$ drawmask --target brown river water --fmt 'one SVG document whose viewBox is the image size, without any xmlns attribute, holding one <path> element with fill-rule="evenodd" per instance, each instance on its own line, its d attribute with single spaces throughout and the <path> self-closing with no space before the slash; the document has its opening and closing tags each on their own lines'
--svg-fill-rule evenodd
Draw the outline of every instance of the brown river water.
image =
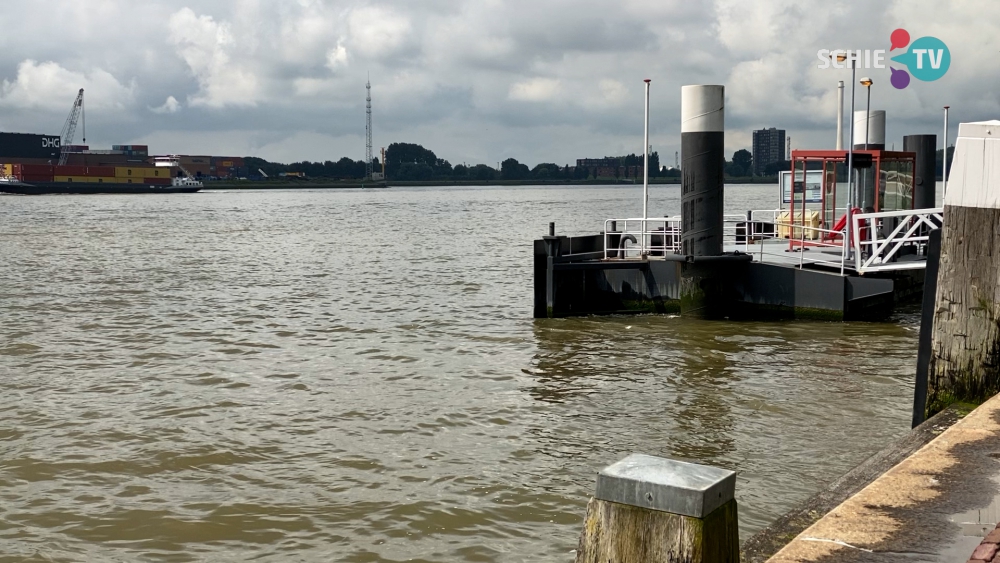
<svg viewBox="0 0 1000 563">
<path fill-rule="evenodd" d="M 462 188 L 197 193 L 171 196 L 0 196 L 0 561 L 572 561 L 585 507 L 599 469 L 634 451 L 691 460 L 737 470 L 741 535 L 744 539 L 908 430 L 918 317 L 906 312 L 887 324 L 703 322 L 663 316 L 532 320 L 531 242 L 554 220 L 560 233 L 599 232 L 606 218 L 641 214 L 641 186 L 624 187 Z M 774 207 L 774 186 L 727 186 L 727 211 Z M 659 215 L 679 212 L 679 186 L 652 186 L 649 207 Z"/>
</svg>

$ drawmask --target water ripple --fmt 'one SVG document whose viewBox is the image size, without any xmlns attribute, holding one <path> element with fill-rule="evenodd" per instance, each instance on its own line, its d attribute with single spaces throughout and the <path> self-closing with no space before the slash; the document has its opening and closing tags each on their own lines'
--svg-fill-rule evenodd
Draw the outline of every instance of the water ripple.
<svg viewBox="0 0 1000 563">
<path fill-rule="evenodd" d="M 532 321 L 530 241 L 554 219 L 560 232 L 599 230 L 606 214 L 640 213 L 639 188 L 572 187 L 201 193 L 192 196 L 0 197 L 0 497 L 0 561 L 537 561 L 570 560 L 597 470 L 635 450 L 737 469 L 742 534 L 758 529 L 905 431 L 916 336 L 912 314 L 899 324 L 705 323 L 664 316 Z M 735 213 L 773 202 L 771 186 L 730 188 L 727 203 Z M 678 211 L 679 187 L 659 185 L 651 190 L 651 207 L 669 215 Z"/>
</svg>

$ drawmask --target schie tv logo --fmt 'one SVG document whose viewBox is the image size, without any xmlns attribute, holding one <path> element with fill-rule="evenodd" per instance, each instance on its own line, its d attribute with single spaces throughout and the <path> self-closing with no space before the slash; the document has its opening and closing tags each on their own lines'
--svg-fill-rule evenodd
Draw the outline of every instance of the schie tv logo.
<svg viewBox="0 0 1000 563">
<path fill-rule="evenodd" d="M 56 137 L 43 137 L 41 143 L 43 148 L 60 148 L 60 138 Z"/>
<path fill-rule="evenodd" d="M 892 57 L 891 61 L 906 66 L 907 71 L 890 66 L 891 75 L 890 82 L 896 89 L 904 89 L 910 84 L 911 75 L 921 81 L 935 81 L 944 76 L 950 67 L 951 59 L 950 52 L 946 44 L 936 37 L 927 36 L 914 40 L 911 44 L 909 32 L 904 29 L 897 29 L 890 34 L 891 46 L 888 52 L 909 46 L 905 53 Z M 847 68 L 884 69 L 887 51 L 883 49 L 877 50 L 834 50 L 822 49 L 817 52 L 817 58 L 821 61 L 818 68 L 825 69 L 832 67 L 840 69 Z M 841 56 L 845 57 L 844 61 L 837 60 Z"/>
</svg>

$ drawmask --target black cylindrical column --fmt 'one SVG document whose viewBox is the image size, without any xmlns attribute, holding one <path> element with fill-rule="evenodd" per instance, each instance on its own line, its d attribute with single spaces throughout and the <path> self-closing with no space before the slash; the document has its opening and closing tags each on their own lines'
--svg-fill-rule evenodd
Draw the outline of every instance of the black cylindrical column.
<svg viewBox="0 0 1000 563">
<path fill-rule="evenodd" d="M 936 203 L 936 135 L 932 134 L 903 136 L 903 151 L 916 153 L 914 175 L 914 209 L 934 208 Z"/>
<path fill-rule="evenodd" d="M 699 258 L 720 256 L 723 252 L 724 146 L 724 87 L 720 85 L 683 85 L 681 94 L 682 208 L 682 253 L 692 257 L 694 261 L 682 265 L 679 289 L 682 315 L 687 317 L 706 318 L 718 318 L 724 315 L 724 275 L 718 264 L 698 262 Z"/>
<path fill-rule="evenodd" d="M 694 256 L 713 256 L 723 254 L 724 156 L 724 85 L 689 85 L 682 87 L 681 102 L 682 195 L 681 199 L 682 223 L 682 253 Z"/>
</svg>

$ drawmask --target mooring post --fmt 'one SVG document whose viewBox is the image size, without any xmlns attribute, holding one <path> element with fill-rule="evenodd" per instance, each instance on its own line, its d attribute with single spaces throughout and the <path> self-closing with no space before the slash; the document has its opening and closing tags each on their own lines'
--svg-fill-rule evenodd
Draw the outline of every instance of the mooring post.
<svg viewBox="0 0 1000 563">
<path fill-rule="evenodd" d="M 939 270 L 935 300 L 928 392 L 928 414 L 932 415 L 952 402 L 961 401 L 978 403 L 1000 392 L 1000 254 L 996 251 L 1000 244 L 1000 169 L 994 164 L 1000 160 L 1000 122 L 960 123 L 953 164 L 945 197 Z"/>
<path fill-rule="evenodd" d="M 708 319 L 719 315 L 720 281 L 715 266 L 698 264 L 697 258 L 721 255 L 723 251 L 724 189 L 724 85 L 688 85 L 681 88 L 681 115 L 682 193 L 681 198 L 682 224 L 681 246 L 683 254 L 693 257 L 694 261 L 682 267 L 680 287 L 681 315 Z"/>
<path fill-rule="evenodd" d="M 598 476 L 595 496 L 589 502 L 576 556 L 576 563 L 638 562 L 649 563 L 739 563 L 739 542 L 737 508 L 735 497 L 735 473 L 728 470 L 640 454 L 633 454 L 601 471 Z"/>
<path fill-rule="evenodd" d="M 913 208 L 918 209 L 936 208 L 936 135 L 930 134 L 903 136 L 903 151 L 915 153 L 914 181 Z"/>
<path fill-rule="evenodd" d="M 914 391 L 914 399 L 912 413 L 911 428 L 915 428 L 926 420 L 927 393 L 928 387 L 928 376 L 931 354 L 935 300 L 940 262 L 941 236 L 941 229 L 935 229 L 929 232 L 922 304 L 921 322 L 918 343 L 917 367 Z"/>
<path fill-rule="evenodd" d="M 555 267 L 556 260 L 560 253 L 560 248 L 561 244 L 560 237 L 555 236 L 555 222 L 549 222 L 549 235 L 543 237 L 546 247 L 547 264 L 546 267 L 546 318 L 554 318 L 555 314 L 556 287 L 554 278 L 555 276 Z"/>
</svg>

